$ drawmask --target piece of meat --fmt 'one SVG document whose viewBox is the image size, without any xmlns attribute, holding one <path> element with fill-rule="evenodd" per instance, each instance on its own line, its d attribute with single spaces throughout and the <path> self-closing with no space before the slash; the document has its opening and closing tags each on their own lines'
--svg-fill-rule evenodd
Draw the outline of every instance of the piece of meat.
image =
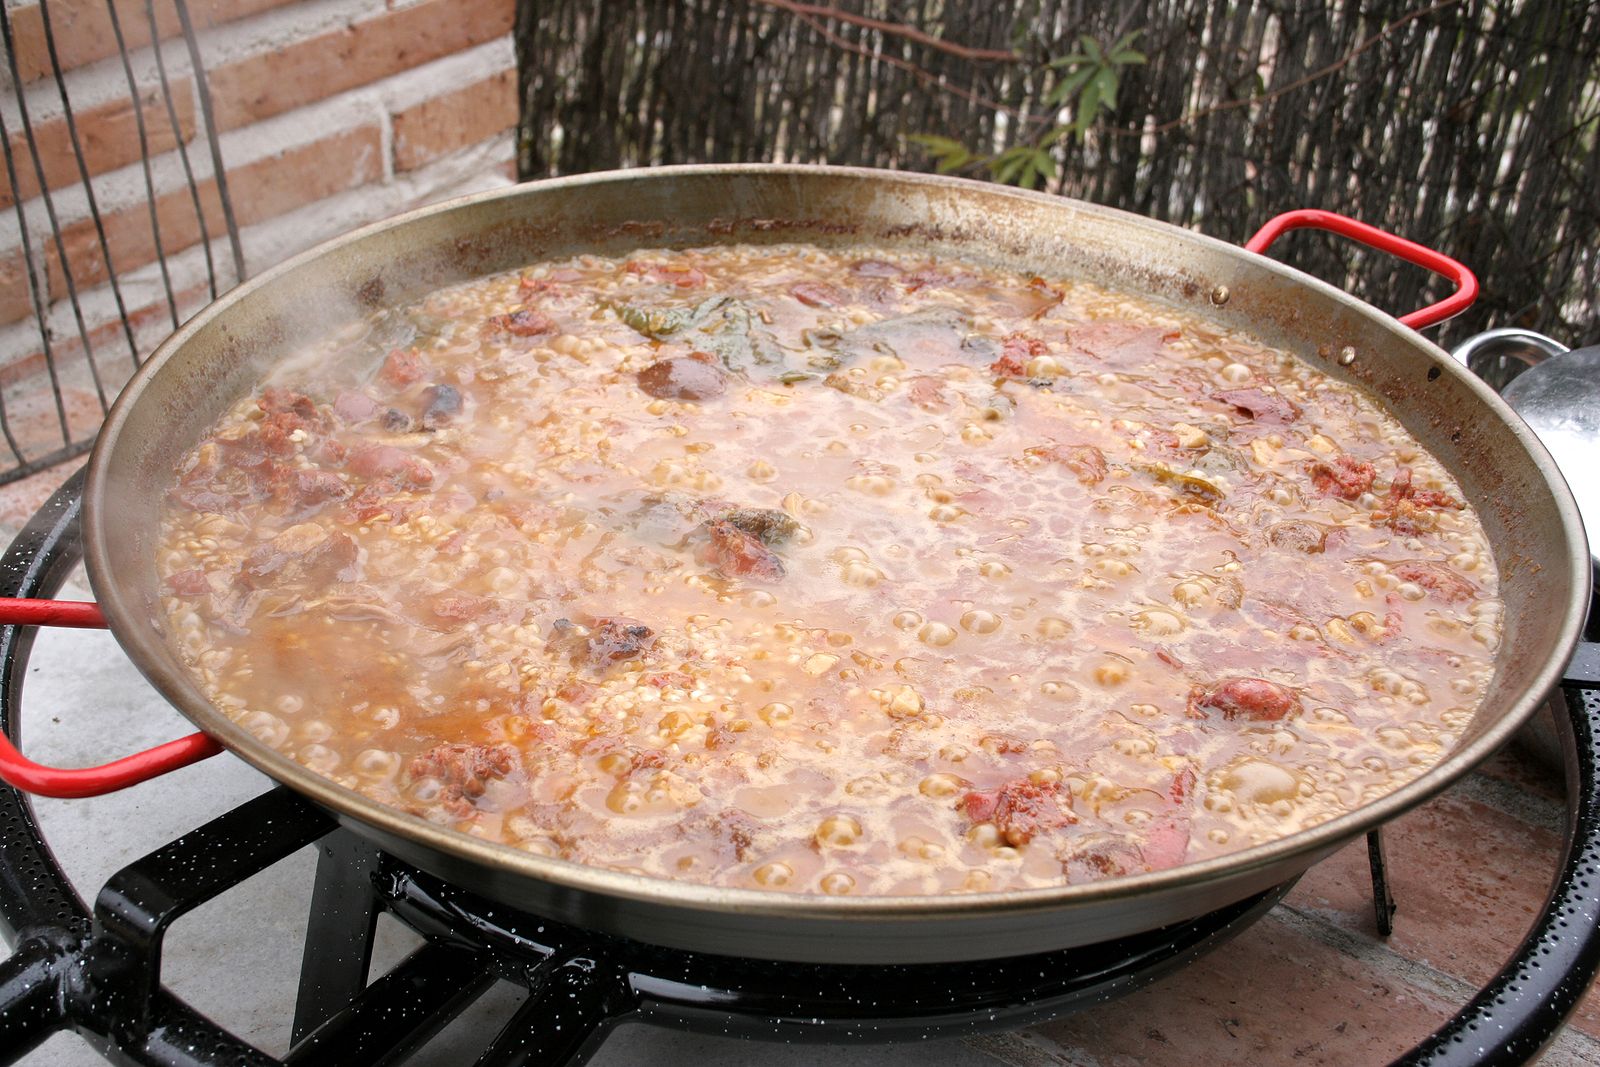
<svg viewBox="0 0 1600 1067">
<path fill-rule="evenodd" d="M 382 408 L 377 401 L 363 393 L 355 391 L 342 391 L 335 400 L 333 410 L 340 420 L 348 425 L 357 425 L 376 417 Z"/>
<path fill-rule="evenodd" d="M 1425 561 L 1406 561 L 1391 567 L 1391 572 L 1403 581 L 1411 582 L 1449 602 L 1462 602 L 1476 598 L 1480 594 L 1477 586 L 1442 564 Z"/>
<path fill-rule="evenodd" d="M 1239 677 L 1221 680 L 1209 687 L 1196 686 L 1188 697 L 1187 712 L 1190 718 L 1206 719 L 1211 711 L 1219 712 L 1225 720 L 1277 721 L 1300 709 L 1299 699 L 1294 690 L 1274 682 L 1254 677 Z"/>
<path fill-rule="evenodd" d="M 520 763 L 517 749 L 507 744 L 441 743 L 413 760 L 409 766 L 411 779 L 436 778 L 441 784 L 439 803 L 450 814 L 458 818 L 465 818 L 476 810 L 476 802 L 485 792 L 489 781 L 506 778 Z"/>
<path fill-rule="evenodd" d="M 714 518 L 710 521 L 723 521 L 756 538 L 769 547 L 780 545 L 789 540 L 800 528 L 800 523 L 787 513 L 778 509 L 756 508 L 728 508 L 713 512 Z"/>
<path fill-rule="evenodd" d="M 351 488 L 334 472 L 317 469 L 302 469 L 294 471 L 292 504 L 301 508 L 314 507 L 331 501 L 343 499 L 351 495 Z"/>
<path fill-rule="evenodd" d="M 400 483 L 421 486 L 431 484 L 435 475 L 427 463 L 396 446 L 388 445 L 369 445 L 357 448 L 350 454 L 347 465 L 351 472 L 359 476 L 372 479 L 394 479 Z"/>
<path fill-rule="evenodd" d="M 1086 484 L 1097 484 L 1105 478 L 1109 470 L 1104 454 L 1098 447 L 1086 444 L 1051 445 L 1045 449 L 1031 450 L 1036 454 L 1062 464 L 1074 473 L 1079 481 Z"/>
<path fill-rule="evenodd" d="M 238 582 L 248 588 L 259 588 L 313 584 L 331 584 L 335 581 L 355 581 L 359 549 L 349 536 L 340 532 L 331 533 L 316 524 L 306 523 L 289 527 L 267 543 L 259 544 L 248 553 L 238 572 Z"/>
<path fill-rule="evenodd" d="M 683 264 L 669 263 L 658 263 L 630 260 L 624 264 L 624 271 L 631 274 L 642 276 L 654 281 L 672 285 L 678 288 L 689 289 L 703 287 L 707 279 L 704 272 L 695 267 Z"/>
<path fill-rule="evenodd" d="M 865 277 L 880 278 L 899 278 L 903 272 L 901 268 L 894 264 L 886 261 L 874 259 L 861 259 L 851 265 L 851 270 L 855 273 Z"/>
<path fill-rule="evenodd" d="M 946 410 L 949 406 L 944 390 L 944 383 L 940 378 L 927 375 L 919 375 L 910 379 L 907 394 L 914 405 L 927 411 L 938 412 Z"/>
<path fill-rule="evenodd" d="M 1026 376 L 1026 364 L 1033 358 L 1046 354 L 1048 350 L 1046 343 L 1040 339 L 1028 337 L 1021 333 L 1012 333 L 1003 338 L 1001 355 L 991 364 L 990 371 L 994 376 L 1020 378 Z"/>
<path fill-rule="evenodd" d="M 490 598 L 459 594 L 446 594 L 437 597 L 432 601 L 431 608 L 433 614 L 442 619 L 458 622 L 473 621 L 497 606 L 498 602 Z"/>
<path fill-rule="evenodd" d="M 838 286 L 823 282 L 800 282 L 790 288 L 790 295 L 807 307 L 829 309 L 838 307 L 849 302 L 849 295 Z"/>
<path fill-rule="evenodd" d="M 726 375 L 714 366 L 691 355 L 658 360 L 638 372 L 637 379 L 641 389 L 651 396 L 664 399 L 701 401 L 721 395 L 726 389 Z"/>
<path fill-rule="evenodd" d="M 1164 870 L 1180 865 L 1186 857 L 1192 837 L 1192 823 L 1187 816 L 1170 813 L 1156 816 L 1144 827 L 1143 840 L 1139 849 L 1145 868 L 1150 871 Z"/>
<path fill-rule="evenodd" d="M 635 658 L 648 651 L 654 645 L 655 633 L 651 628 L 638 620 L 620 616 L 597 618 L 583 645 L 583 656 L 591 664 L 604 667 L 613 663 Z"/>
<path fill-rule="evenodd" d="M 1279 392 L 1267 392 L 1260 388 L 1250 387 L 1217 392 L 1212 394 L 1212 398 L 1232 407 L 1238 412 L 1258 423 L 1277 425 L 1286 425 L 1295 421 L 1301 413 L 1299 408 Z"/>
<path fill-rule="evenodd" d="M 411 350 L 396 348 L 388 354 L 378 373 L 379 380 L 393 387 L 402 388 L 420 379 L 425 372 L 425 367 L 419 354 Z"/>
<path fill-rule="evenodd" d="M 1418 489 L 1414 486 L 1412 470 L 1407 467 L 1400 467 L 1392 480 L 1383 505 L 1375 514 L 1375 518 L 1403 536 L 1415 536 L 1426 530 L 1434 528 L 1436 522 L 1435 509 L 1462 509 L 1463 503 L 1443 491 Z"/>
<path fill-rule="evenodd" d="M 209 594 L 211 590 L 205 571 L 197 568 L 174 572 L 166 578 L 164 584 L 168 592 L 179 597 L 192 598 Z"/>
<path fill-rule="evenodd" d="M 1311 480 L 1314 491 L 1323 496 L 1336 496 L 1348 500 L 1355 500 L 1371 489 L 1375 477 L 1375 471 L 1372 464 L 1357 460 L 1350 456 L 1341 454 L 1330 464 L 1318 462 L 1311 467 Z"/>
<path fill-rule="evenodd" d="M 495 335 L 529 338 L 555 333 L 558 328 L 557 323 L 549 316 L 533 309 L 524 307 L 502 314 L 489 317 L 484 324 L 485 332 Z"/>
<path fill-rule="evenodd" d="M 786 572 L 780 558 L 757 537 L 745 532 L 727 520 L 714 520 L 705 525 L 710 541 L 710 561 L 727 578 L 752 578 L 759 581 L 775 582 L 782 579 Z"/>
<path fill-rule="evenodd" d="M 1315 523 L 1303 521 L 1287 521 L 1274 524 L 1267 529 L 1268 540 L 1273 546 L 1305 554 L 1317 554 L 1325 551 L 1327 534 L 1323 527 Z"/>
<path fill-rule="evenodd" d="M 1008 844 L 1015 847 L 1026 844 L 1038 834 L 1078 822 L 1071 806 L 1071 795 L 1058 783 L 1039 783 L 1023 778 L 1005 784 L 993 790 L 975 791 L 964 794 L 958 805 L 971 822 L 993 821 Z"/>
<path fill-rule="evenodd" d="M 433 429 L 462 412 L 463 402 L 459 389 L 447 384 L 437 384 L 429 387 L 423 393 L 422 425 L 427 429 Z"/>
<path fill-rule="evenodd" d="M 1408 467 L 1399 467 L 1391 483 L 1387 496 L 1388 502 L 1392 505 L 1406 500 L 1422 507 L 1435 507 L 1459 510 L 1465 507 L 1464 503 L 1442 491 L 1416 489 L 1413 483 L 1413 471 Z"/>
</svg>

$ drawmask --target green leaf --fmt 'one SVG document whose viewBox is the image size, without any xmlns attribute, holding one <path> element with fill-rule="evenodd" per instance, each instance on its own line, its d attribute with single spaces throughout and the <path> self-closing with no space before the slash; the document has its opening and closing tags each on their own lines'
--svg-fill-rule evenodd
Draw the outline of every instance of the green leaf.
<svg viewBox="0 0 1600 1067">
<path fill-rule="evenodd" d="M 1079 93 L 1083 86 L 1094 76 L 1099 68 L 1091 66 L 1084 66 L 1075 71 L 1057 84 L 1046 99 L 1050 106 L 1059 107 L 1069 98 Z"/>
<path fill-rule="evenodd" d="M 1145 54 L 1135 50 L 1126 49 L 1111 53 L 1109 58 L 1115 65 L 1141 65 L 1147 62 Z"/>
<path fill-rule="evenodd" d="M 1116 96 L 1118 88 L 1118 77 L 1114 69 L 1109 67 L 1100 68 L 1094 80 L 1098 98 L 1099 105 L 1107 110 L 1114 110 L 1116 106 Z"/>
<path fill-rule="evenodd" d="M 1047 147 L 1040 147 L 1035 149 L 1030 161 L 1031 168 L 1047 183 L 1055 178 L 1057 174 L 1057 163 Z"/>
<path fill-rule="evenodd" d="M 1130 31 L 1121 36 L 1111 47 L 1110 51 L 1114 53 L 1125 50 L 1144 33 L 1143 28 Z"/>
<path fill-rule="evenodd" d="M 1079 39 L 1082 48 L 1092 62 L 1098 65 L 1104 62 L 1104 53 L 1100 43 L 1088 34 L 1082 34 Z"/>
<path fill-rule="evenodd" d="M 936 172 L 940 174 L 947 174 L 968 165 L 972 159 L 971 153 L 964 149 L 959 149 L 940 158 L 936 166 Z"/>
<path fill-rule="evenodd" d="M 908 136 L 908 140 L 922 147 L 936 157 L 967 152 L 965 146 L 952 138 L 931 134 L 913 134 Z"/>
<path fill-rule="evenodd" d="M 1072 126 L 1074 133 L 1081 139 L 1095 118 L 1100 106 L 1100 83 L 1098 78 L 1091 80 L 1080 95 Z"/>
<path fill-rule="evenodd" d="M 1074 67 L 1092 63 L 1089 57 L 1083 53 L 1076 51 L 1053 60 L 1049 63 L 1050 67 L 1057 68 L 1070 66 Z"/>
</svg>

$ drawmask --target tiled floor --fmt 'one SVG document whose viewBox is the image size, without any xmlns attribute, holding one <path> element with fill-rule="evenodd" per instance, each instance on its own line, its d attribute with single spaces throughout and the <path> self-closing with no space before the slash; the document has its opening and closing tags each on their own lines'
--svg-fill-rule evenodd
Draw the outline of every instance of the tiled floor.
<svg viewBox="0 0 1600 1067">
<path fill-rule="evenodd" d="M 1364 845 L 1353 845 L 1317 866 L 1267 918 L 1207 958 L 1129 997 L 1029 1031 L 891 1049 L 759 1046 L 638 1027 L 618 1030 L 594 1062 L 600 1067 L 744 1064 L 993 1067 L 1121 1067 L 1125 1065 L 1380 1064 L 1413 1045 L 1463 1003 L 1517 945 L 1545 896 L 1559 856 L 1564 806 L 1552 775 L 1518 751 L 1502 753 L 1456 788 L 1394 823 L 1385 833 L 1399 913 L 1386 943 L 1374 933 Z M 169 944 L 165 974 L 181 996 L 270 1051 L 282 1052 L 309 887 L 310 853 L 301 853 L 178 925 Z M 182 728 L 181 719 L 142 684 L 105 634 L 43 635 L 29 680 L 29 753 L 82 763 Z M 118 865 L 266 787 L 259 775 L 226 756 L 108 799 L 40 803 L 40 814 L 78 885 L 91 893 Z M 1548 1064 L 1600 1064 L 1600 1000 L 1593 992 L 1543 1061 Z M 501 989 L 421 1062 L 440 1065 L 470 1062 L 463 1049 L 494 1030 L 492 1017 L 510 1010 L 516 995 Z M 0 523 L 11 529 L 68 471 L 58 470 L 0 490 Z M 100 1062 L 74 1035 L 57 1035 L 27 1061 L 40 1067 L 83 1067 Z M 406 948 L 406 937 L 390 932 L 387 959 Z M 254 920 L 244 932 L 228 920 L 241 910 Z"/>
</svg>

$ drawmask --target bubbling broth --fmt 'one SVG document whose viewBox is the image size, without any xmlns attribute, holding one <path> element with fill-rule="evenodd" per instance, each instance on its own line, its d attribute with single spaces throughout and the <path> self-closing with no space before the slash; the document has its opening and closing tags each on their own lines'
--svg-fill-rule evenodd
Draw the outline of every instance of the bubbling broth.
<svg viewBox="0 0 1600 1067">
<path fill-rule="evenodd" d="M 883 249 L 838 251 L 791 245 L 641 251 L 626 259 L 580 256 L 457 285 L 365 319 L 301 352 L 216 424 L 173 475 L 158 558 L 171 637 L 208 697 L 260 740 L 341 785 L 424 818 L 540 854 L 676 880 L 832 894 L 927 894 L 1052 886 L 1165 868 L 1247 847 L 1315 825 L 1391 792 L 1438 761 L 1475 714 L 1501 634 L 1498 578 L 1482 527 L 1445 469 L 1367 396 L 1288 353 L 1122 291 Z"/>
</svg>

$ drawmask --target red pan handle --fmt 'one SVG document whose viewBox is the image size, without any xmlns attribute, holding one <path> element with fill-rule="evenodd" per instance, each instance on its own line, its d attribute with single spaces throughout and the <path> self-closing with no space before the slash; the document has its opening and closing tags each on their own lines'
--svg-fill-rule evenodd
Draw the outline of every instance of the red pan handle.
<svg viewBox="0 0 1600 1067">
<path fill-rule="evenodd" d="M 1476 277 L 1465 265 L 1437 251 L 1359 221 L 1326 210 L 1302 209 L 1283 213 L 1268 221 L 1244 246 L 1248 251 L 1263 254 L 1278 237 L 1291 230 L 1305 228 L 1320 229 L 1336 233 L 1442 275 L 1456 283 L 1456 290 L 1444 300 L 1398 318 L 1399 323 L 1418 330 L 1442 322 L 1464 311 L 1476 299 L 1479 289 Z"/>
<path fill-rule="evenodd" d="M 207 735 L 198 732 L 99 766 L 73 769 L 50 768 L 27 759 L 0 732 L 0 779 L 17 789 L 39 795 L 61 798 L 89 797 L 114 792 L 217 754 L 223 748 Z M 107 624 L 97 605 L 87 602 L 0 598 L 0 625 L 53 625 L 77 628 L 103 628 Z"/>
</svg>

